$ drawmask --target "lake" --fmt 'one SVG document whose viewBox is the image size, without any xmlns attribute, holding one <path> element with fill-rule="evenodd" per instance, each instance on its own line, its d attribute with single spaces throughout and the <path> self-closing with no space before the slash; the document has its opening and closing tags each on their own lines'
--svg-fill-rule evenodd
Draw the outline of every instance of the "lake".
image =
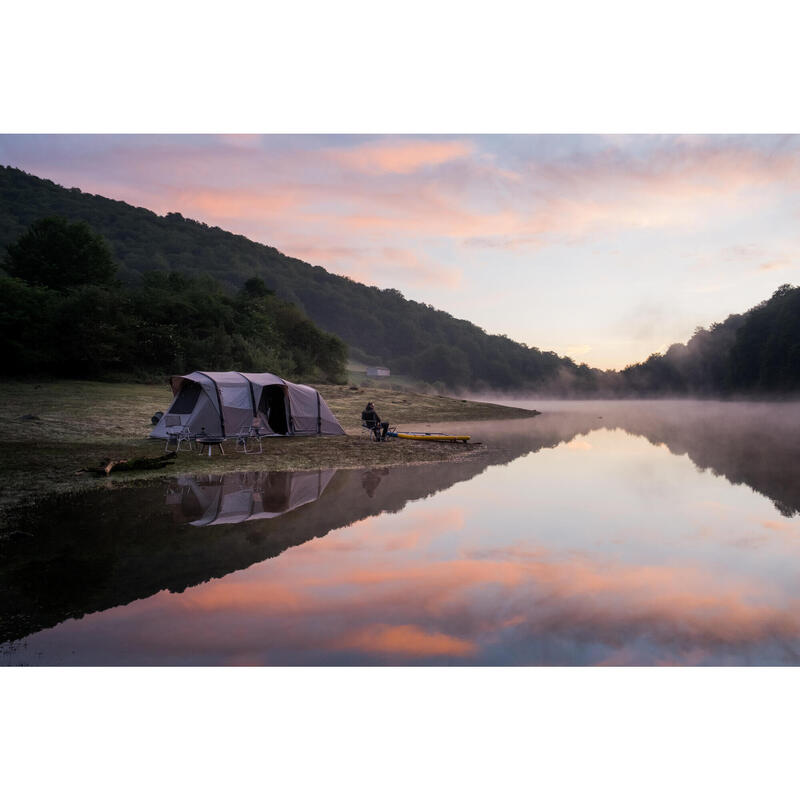
<svg viewBox="0 0 800 800">
<path fill-rule="evenodd" d="M 519 421 L 462 423 L 442 426 L 488 444 L 487 452 L 466 461 L 395 468 L 188 476 L 126 489 L 100 489 L 75 498 L 50 500 L 17 519 L 15 535 L 0 543 L 0 664 L 13 665 L 775 665 L 800 664 L 800 403 L 630 402 L 535 402 L 543 415 Z"/>
</svg>

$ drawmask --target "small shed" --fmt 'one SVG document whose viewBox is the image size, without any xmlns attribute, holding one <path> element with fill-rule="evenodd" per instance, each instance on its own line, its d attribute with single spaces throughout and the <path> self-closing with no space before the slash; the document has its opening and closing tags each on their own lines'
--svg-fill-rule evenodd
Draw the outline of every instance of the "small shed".
<svg viewBox="0 0 800 800">
<path fill-rule="evenodd" d="M 367 377 L 386 377 L 390 376 L 390 369 L 386 367 L 380 366 L 373 366 L 367 368 Z"/>
</svg>

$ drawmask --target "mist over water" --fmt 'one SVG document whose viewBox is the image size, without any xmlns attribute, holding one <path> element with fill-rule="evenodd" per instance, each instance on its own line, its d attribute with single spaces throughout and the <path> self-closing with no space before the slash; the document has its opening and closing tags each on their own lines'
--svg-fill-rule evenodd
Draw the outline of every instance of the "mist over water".
<svg viewBox="0 0 800 800">
<path fill-rule="evenodd" d="M 99 493 L 54 503 L 18 522 L 27 535 L 1 545 L 0 556 L 0 664 L 798 664 L 800 656 L 800 404 L 679 401 L 534 401 L 526 403 L 544 413 L 528 420 L 460 424 L 490 448 L 479 459 L 414 467 L 187 477 L 138 489 Z"/>
</svg>

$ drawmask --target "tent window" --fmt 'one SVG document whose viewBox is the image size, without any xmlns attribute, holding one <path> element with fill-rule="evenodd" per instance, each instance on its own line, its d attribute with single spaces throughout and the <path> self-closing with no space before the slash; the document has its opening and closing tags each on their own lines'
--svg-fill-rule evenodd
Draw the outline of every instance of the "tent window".
<svg viewBox="0 0 800 800">
<path fill-rule="evenodd" d="M 200 394 L 201 388 L 200 384 L 193 382 L 185 382 L 182 386 L 178 395 L 170 408 L 170 413 L 181 414 L 188 414 L 193 411 Z"/>
<path fill-rule="evenodd" d="M 263 388 L 259 405 L 259 410 L 266 415 L 268 424 L 271 430 L 277 434 L 286 435 L 288 432 L 285 395 L 281 386 L 269 386 Z"/>
</svg>

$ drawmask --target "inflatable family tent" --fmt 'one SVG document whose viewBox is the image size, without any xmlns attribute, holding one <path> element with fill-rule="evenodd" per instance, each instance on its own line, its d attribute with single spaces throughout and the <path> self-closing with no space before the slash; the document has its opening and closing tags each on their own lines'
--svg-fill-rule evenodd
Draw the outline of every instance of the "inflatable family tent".
<svg viewBox="0 0 800 800">
<path fill-rule="evenodd" d="M 234 437 L 257 420 L 262 432 L 273 435 L 312 435 L 317 434 L 344 435 L 344 431 L 317 390 L 309 386 L 292 383 L 270 373 L 207 372 L 197 371 L 187 375 L 171 377 L 170 382 L 174 397 L 172 404 L 150 434 L 151 438 L 168 439 L 167 418 L 180 417 L 180 424 L 187 427 L 191 433 L 217 437 Z"/>
</svg>

